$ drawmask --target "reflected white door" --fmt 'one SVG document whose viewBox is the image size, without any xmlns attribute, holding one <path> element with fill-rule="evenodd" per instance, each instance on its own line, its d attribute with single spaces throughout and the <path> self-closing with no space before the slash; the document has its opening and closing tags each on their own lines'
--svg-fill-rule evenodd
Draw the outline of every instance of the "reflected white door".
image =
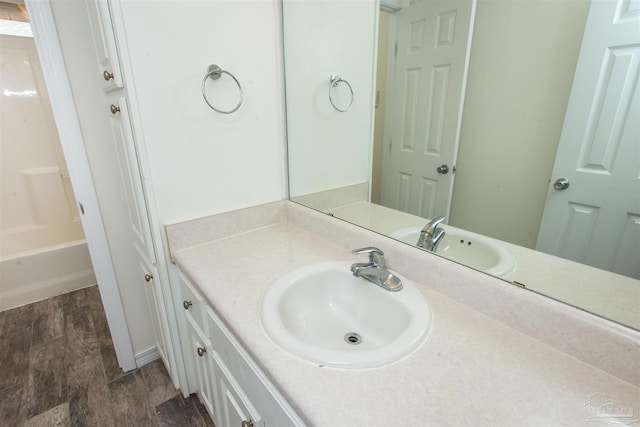
<svg viewBox="0 0 640 427">
<path fill-rule="evenodd" d="M 453 185 L 453 169 L 458 146 L 460 124 L 467 70 L 468 54 L 475 0 L 438 0 L 417 3 L 397 12 L 396 59 L 392 85 L 393 97 L 391 108 L 390 141 L 385 141 L 383 165 L 382 204 L 402 211 L 429 218 L 440 215 L 448 216 Z"/>
<path fill-rule="evenodd" d="M 579 262 L 640 279 L 640 84 L 639 80 L 640 52 L 640 5 L 636 2 L 624 0 L 594 0 L 591 5 L 572 89 L 537 242 L 536 249 Z M 570 185 L 564 190 L 554 189 L 555 180 L 566 178 Z"/>
</svg>

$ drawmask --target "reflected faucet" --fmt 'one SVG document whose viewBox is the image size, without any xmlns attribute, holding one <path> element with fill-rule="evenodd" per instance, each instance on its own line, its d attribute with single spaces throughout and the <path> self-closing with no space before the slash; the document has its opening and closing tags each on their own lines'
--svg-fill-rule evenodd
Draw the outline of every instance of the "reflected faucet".
<svg viewBox="0 0 640 427">
<path fill-rule="evenodd" d="M 416 245 L 417 246 L 429 251 L 435 252 L 438 245 L 444 236 L 446 232 L 441 228 L 437 227 L 444 221 L 445 217 L 443 216 L 439 216 L 426 224 L 421 231 L 419 239 Z"/>
<path fill-rule="evenodd" d="M 381 287 L 386 290 L 393 292 L 400 291 L 402 288 L 401 280 L 387 269 L 384 254 L 380 249 L 373 247 L 366 247 L 352 250 L 352 254 L 360 254 L 367 253 L 369 256 L 369 263 L 355 263 L 351 265 L 351 271 L 354 276 L 361 277 Z"/>
</svg>

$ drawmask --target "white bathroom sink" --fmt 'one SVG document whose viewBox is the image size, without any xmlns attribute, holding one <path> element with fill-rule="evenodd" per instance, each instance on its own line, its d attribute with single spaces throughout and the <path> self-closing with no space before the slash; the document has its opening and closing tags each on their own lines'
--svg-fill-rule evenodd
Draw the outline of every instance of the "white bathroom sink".
<svg viewBox="0 0 640 427">
<path fill-rule="evenodd" d="M 311 265 L 286 274 L 274 283 L 266 294 L 261 307 L 261 320 L 265 333 L 277 346 L 294 355 L 319 365 L 351 369 L 381 366 L 398 360 L 415 350 L 426 340 L 432 321 L 430 308 L 420 291 L 407 279 L 394 272 L 403 282 L 403 290 L 390 292 L 362 278 L 353 276 L 348 262 L 331 262 Z"/>
<path fill-rule="evenodd" d="M 436 250 L 436 254 L 470 267 L 498 277 L 503 277 L 512 272 L 516 266 L 515 258 L 496 241 L 481 235 L 461 230 L 442 227 L 445 231 L 445 235 Z M 415 246 L 421 233 L 421 227 L 411 227 L 398 230 L 390 234 L 390 237 Z"/>
</svg>

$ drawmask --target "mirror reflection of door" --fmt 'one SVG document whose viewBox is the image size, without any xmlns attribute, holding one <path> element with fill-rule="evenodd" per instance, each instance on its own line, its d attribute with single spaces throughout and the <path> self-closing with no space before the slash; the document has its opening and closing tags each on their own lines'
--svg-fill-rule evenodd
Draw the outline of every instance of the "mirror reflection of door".
<svg viewBox="0 0 640 427">
<path fill-rule="evenodd" d="M 400 10 L 392 17 L 393 23 L 387 58 L 391 64 L 386 86 L 388 90 L 383 135 L 381 188 L 373 190 L 373 199 L 379 198 L 380 202 L 385 206 L 430 219 L 440 215 L 449 216 L 454 177 L 453 173 L 457 149 L 468 62 L 473 13 L 475 6 L 475 0 L 457 0 L 453 1 L 421 1 Z"/>
<path fill-rule="evenodd" d="M 640 140 L 640 83 L 640 29 L 637 10 L 630 12 L 616 2 L 593 1 L 591 5 L 556 158 L 537 242 L 536 249 L 572 260 L 635 278 L 640 279 Z M 554 187 L 554 180 L 566 178 L 569 185 Z"/>
</svg>

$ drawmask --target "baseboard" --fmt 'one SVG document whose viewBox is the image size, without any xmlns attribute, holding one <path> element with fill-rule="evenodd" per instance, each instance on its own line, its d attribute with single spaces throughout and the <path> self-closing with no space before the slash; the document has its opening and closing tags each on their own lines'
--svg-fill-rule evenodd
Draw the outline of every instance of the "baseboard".
<svg viewBox="0 0 640 427">
<path fill-rule="evenodd" d="M 139 368 L 160 358 L 160 354 L 156 346 L 153 346 L 143 351 L 138 353 L 134 356 L 137 368 Z"/>
</svg>

